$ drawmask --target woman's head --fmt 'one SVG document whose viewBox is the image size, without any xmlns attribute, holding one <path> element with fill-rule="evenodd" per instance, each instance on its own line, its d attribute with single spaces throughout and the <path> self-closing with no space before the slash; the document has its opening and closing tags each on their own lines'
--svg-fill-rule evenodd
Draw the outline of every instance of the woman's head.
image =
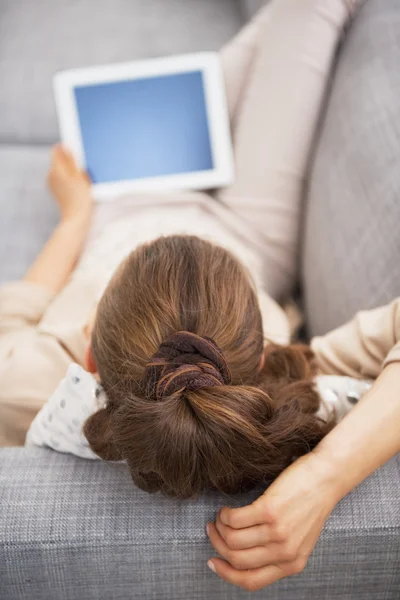
<svg viewBox="0 0 400 600">
<path fill-rule="evenodd" d="M 326 432 L 326 427 L 314 414 L 318 407 L 318 398 L 312 387 L 309 356 L 302 349 L 269 347 L 264 366 L 260 372 L 264 344 L 261 317 L 254 285 L 244 267 L 227 251 L 195 237 L 173 236 L 159 239 L 139 248 L 129 256 L 116 273 L 99 304 L 92 335 L 92 357 L 108 398 L 108 405 L 88 420 L 84 431 L 93 450 L 106 459 L 127 461 L 135 484 L 148 491 L 161 491 L 172 496 L 191 497 L 203 490 L 216 489 L 229 493 L 237 492 L 274 477 L 297 456 L 316 444 Z"/>
</svg>

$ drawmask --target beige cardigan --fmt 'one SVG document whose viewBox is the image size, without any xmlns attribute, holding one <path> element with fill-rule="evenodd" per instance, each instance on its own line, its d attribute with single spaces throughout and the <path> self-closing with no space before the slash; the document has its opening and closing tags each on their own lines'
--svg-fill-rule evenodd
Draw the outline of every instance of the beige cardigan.
<svg viewBox="0 0 400 600">
<path fill-rule="evenodd" d="M 84 328 L 105 282 L 101 279 L 73 279 L 55 299 L 45 288 L 22 281 L 8 284 L 0 288 L 0 446 L 23 445 L 26 433 L 34 417 L 55 389 L 71 362 L 83 363 L 85 344 Z M 316 355 L 321 373 L 345 375 L 355 377 L 376 378 L 385 364 L 400 360 L 400 297 L 388 306 L 358 313 L 352 321 L 325 336 L 314 338 L 311 345 Z M 273 301 L 262 298 L 262 311 L 270 329 L 274 325 L 274 338 L 287 339 L 288 324 L 282 316 L 282 311 Z"/>
</svg>

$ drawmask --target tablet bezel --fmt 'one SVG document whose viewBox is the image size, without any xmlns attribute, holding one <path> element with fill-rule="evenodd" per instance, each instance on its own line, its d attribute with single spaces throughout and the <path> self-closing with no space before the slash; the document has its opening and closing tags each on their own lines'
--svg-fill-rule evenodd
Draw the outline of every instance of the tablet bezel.
<svg viewBox="0 0 400 600">
<path fill-rule="evenodd" d="M 62 143 L 72 151 L 81 168 L 86 168 L 84 151 L 74 90 L 78 86 L 121 81 L 196 71 L 201 71 L 203 75 L 206 112 L 208 119 L 210 140 L 214 166 L 212 170 L 194 172 L 115 182 L 92 184 L 93 195 L 97 200 L 106 201 L 132 192 L 149 191 L 169 191 L 179 189 L 209 189 L 229 185 L 234 178 L 233 155 L 228 113 L 222 69 L 219 54 L 212 51 L 194 54 L 168 57 L 70 70 L 56 73 L 53 79 L 55 100 Z"/>
</svg>

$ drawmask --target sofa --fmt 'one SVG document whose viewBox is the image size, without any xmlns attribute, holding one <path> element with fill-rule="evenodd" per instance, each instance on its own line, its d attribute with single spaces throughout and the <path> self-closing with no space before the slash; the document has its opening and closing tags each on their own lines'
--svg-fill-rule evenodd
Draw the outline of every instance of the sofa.
<svg viewBox="0 0 400 600">
<path fill-rule="evenodd" d="M 125 465 L 88 461 L 44 449 L 0 448 L 0 600 L 240 600 L 249 594 L 220 581 L 205 565 L 212 552 L 204 527 L 222 505 L 240 506 L 253 501 L 262 490 L 231 498 L 215 494 L 204 495 L 195 501 L 179 501 L 145 493 L 133 486 Z M 399 188 L 400 124 L 400 6 L 398 0 L 366 0 L 340 48 L 321 120 L 304 192 L 304 215 L 299 253 L 299 298 L 303 302 L 308 335 L 324 332 L 348 319 L 357 309 L 373 307 L 400 293 L 400 237 L 395 230 L 400 218 Z M 57 222 L 56 210 L 44 186 L 50 146 L 58 137 L 50 78 L 57 69 L 202 49 L 215 49 L 228 40 L 263 2 L 253 0 L 1 0 L 0 15 L 0 282 L 21 276 Z M 292 600 L 398 600 L 400 596 L 400 457 L 396 456 L 339 503 L 329 519 L 304 572 L 253 594 L 254 599 Z"/>
</svg>

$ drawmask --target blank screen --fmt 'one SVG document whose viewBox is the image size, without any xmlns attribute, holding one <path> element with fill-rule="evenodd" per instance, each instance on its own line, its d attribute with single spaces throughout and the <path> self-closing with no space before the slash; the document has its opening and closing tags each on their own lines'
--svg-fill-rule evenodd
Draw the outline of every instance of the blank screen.
<svg viewBox="0 0 400 600">
<path fill-rule="evenodd" d="M 131 179 L 137 179 L 210 170 L 214 169 L 206 107 L 202 71 L 196 71 L 187 73 L 75 87 L 75 95 L 87 168 L 93 183 L 103 183 Z"/>
</svg>

